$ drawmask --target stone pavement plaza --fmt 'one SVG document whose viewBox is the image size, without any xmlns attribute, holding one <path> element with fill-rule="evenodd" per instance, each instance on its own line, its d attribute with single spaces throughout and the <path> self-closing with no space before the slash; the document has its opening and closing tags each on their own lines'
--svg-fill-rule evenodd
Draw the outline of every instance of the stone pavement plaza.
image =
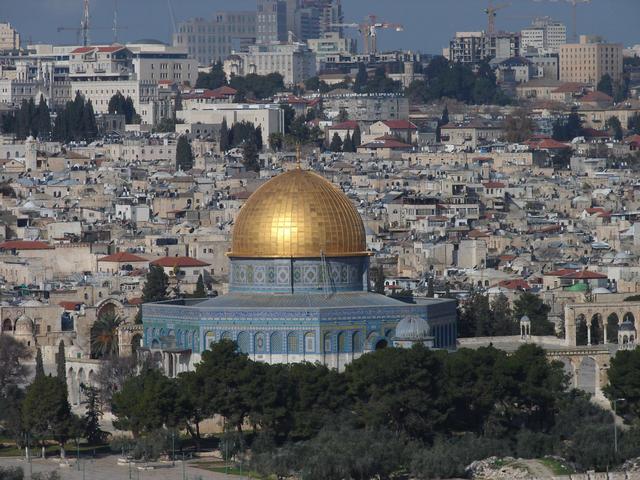
<svg viewBox="0 0 640 480">
<path fill-rule="evenodd" d="M 94 459 L 81 460 L 81 466 L 79 471 L 74 459 L 71 459 L 69 467 L 60 467 L 59 459 L 53 457 L 45 460 L 33 459 L 32 468 L 33 473 L 58 471 L 62 480 L 152 480 L 195 480 L 199 479 L 206 480 L 244 480 L 248 477 L 218 473 L 194 467 L 194 462 L 186 462 L 184 469 L 181 461 L 176 461 L 175 467 L 168 466 L 151 470 L 140 470 L 136 468 L 129 469 L 128 465 L 117 465 L 118 456 L 113 455 Z M 29 479 L 30 468 L 28 463 L 23 458 L 0 458 L 0 467 L 23 467 L 25 474 L 25 479 Z M 84 466 L 84 473 L 81 467 Z"/>
</svg>

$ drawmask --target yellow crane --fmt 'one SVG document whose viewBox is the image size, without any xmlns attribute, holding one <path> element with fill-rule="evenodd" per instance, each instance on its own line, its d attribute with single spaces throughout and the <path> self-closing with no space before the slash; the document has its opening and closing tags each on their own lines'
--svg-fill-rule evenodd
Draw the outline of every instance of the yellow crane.
<svg viewBox="0 0 640 480">
<path fill-rule="evenodd" d="M 379 21 L 376 15 L 368 15 L 363 23 L 341 23 L 331 24 L 331 27 L 344 28 L 356 28 L 362 36 L 363 42 L 363 50 L 365 54 L 373 54 L 377 53 L 377 31 L 383 29 L 391 29 L 397 32 L 401 32 L 405 30 L 401 24 Z"/>
<path fill-rule="evenodd" d="M 484 13 L 487 15 L 488 23 L 487 34 L 492 35 L 496 33 L 495 25 L 497 13 L 498 11 L 508 7 L 512 4 L 508 3 L 505 3 L 494 6 L 490 0 L 487 8 L 484 9 Z"/>
</svg>

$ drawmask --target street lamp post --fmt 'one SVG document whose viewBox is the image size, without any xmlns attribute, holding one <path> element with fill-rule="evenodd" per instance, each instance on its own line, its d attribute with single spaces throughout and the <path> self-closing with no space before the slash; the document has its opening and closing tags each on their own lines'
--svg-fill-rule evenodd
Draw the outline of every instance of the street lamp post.
<svg viewBox="0 0 640 480">
<path fill-rule="evenodd" d="M 175 467 L 175 430 L 172 430 L 172 466 Z"/>
<path fill-rule="evenodd" d="M 618 451 L 617 432 L 617 427 L 616 420 L 617 412 L 616 407 L 618 402 L 625 401 L 625 399 L 623 398 L 617 398 L 619 399 L 615 399 L 611 402 L 613 403 L 614 415 L 613 424 L 614 422 L 614 451 L 617 456 Z"/>
</svg>

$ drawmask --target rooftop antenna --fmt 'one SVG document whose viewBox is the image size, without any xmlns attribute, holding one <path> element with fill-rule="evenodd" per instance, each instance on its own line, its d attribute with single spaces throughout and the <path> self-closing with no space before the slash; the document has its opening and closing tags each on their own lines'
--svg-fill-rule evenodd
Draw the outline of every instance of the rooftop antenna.
<svg viewBox="0 0 640 480">
<path fill-rule="evenodd" d="M 90 20 L 90 11 L 89 0 L 83 0 L 83 17 L 81 21 L 80 27 L 82 38 L 83 46 L 88 46 L 90 42 L 89 36 Z"/>
<path fill-rule="evenodd" d="M 171 36 L 177 32 L 177 30 L 175 16 L 171 0 L 167 0 L 167 3 L 170 17 L 171 27 Z M 171 43 L 173 42 L 173 38 L 171 38 Z"/>
<path fill-rule="evenodd" d="M 118 0 L 114 0 L 114 4 L 113 23 L 113 36 L 114 44 L 118 43 Z"/>
</svg>

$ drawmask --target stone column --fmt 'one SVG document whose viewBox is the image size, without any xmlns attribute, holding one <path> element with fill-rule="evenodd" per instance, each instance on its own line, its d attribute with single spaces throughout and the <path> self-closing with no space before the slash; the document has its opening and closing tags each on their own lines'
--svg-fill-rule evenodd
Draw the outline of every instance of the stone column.
<svg viewBox="0 0 640 480">
<path fill-rule="evenodd" d="M 590 323 L 588 323 L 587 326 L 587 333 L 588 341 L 587 345 L 590 346 L 592 345 L 591 333 L 591 329 L 592 327 Z"/>
<path fill-rule="evenodd" d="M 606 323 L 603 323 L 603 332 L 604 344 L 607 344 L 608 342 L 607 334 L 608 322 L 604 322 Z"/>
</svg>

